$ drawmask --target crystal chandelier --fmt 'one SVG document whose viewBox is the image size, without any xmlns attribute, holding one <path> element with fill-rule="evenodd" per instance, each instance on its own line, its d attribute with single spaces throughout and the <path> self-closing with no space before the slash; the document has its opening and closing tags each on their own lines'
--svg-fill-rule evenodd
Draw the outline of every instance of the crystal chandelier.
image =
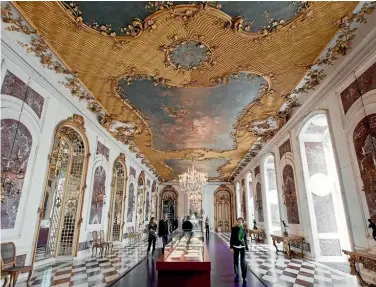
<svg viewBox="0 0 376 287">
<path fill-rule="evenodd" d="M 208 178 L 207 173 L 202 173 L 195 169 L 194 164 L 192 164 L 192 167 L 189 167 L 186 173 L 179 175 L 179 184 L 182 188 L 187 194 L 198 193 L 200 193 L 204 185 L 208 180 Z"/>
</svg>

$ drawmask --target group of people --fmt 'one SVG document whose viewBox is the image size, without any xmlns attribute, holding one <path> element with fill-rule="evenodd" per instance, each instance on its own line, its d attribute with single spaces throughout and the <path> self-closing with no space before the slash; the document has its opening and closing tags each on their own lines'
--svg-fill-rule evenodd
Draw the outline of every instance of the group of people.
<svg viewBox="0 0 376 287">
<path fill-rule="evenodd" d="M 167 245 L 168 241 L 168 236 L 175 230 L 179 228 L 179 219 L 177 216 L 174 221 L 170 222 L 166 213 L 163 218 L 159 221 L 158 226 L 154 217 L 151 218 L 148 227 L 148 247 L 147 252 L 149 253 L 152 247 L 152 254 L 154 254 L 156 243 L 158 237 L 162 239 L 162 245 L 163 243 L 162 252 L 163 254 L 165 245 Z M 190 220 L 190 216 L 187 216 L 182 224 L 182 228 L 184 232 L 191 232 L 193 228 L 193 224 Z M 206 235 L 208 238 L 209 234 L 209 218 L 207 217 L 205 221 Z"/>
<path fill-rule="evenodd" d="M 233 227 L 231 231 L 230 244 L 230 249 L 233 254 L 235 279 L 235 283 L 239 281 L 239 257 L 240 259 L 241 275 L 245 284 L 247 281 L 246 277 L 247 275 L 247 265 L 245 259 L 245 251 L 248 251 L 247 233 L 247 229 L 244 223 L 243 218 L 239 217 L 237 220 L 237 224 Z M 164 215 L 163 219 L 160 220 L 158 227 L 154 217 L 151 218 L 149 223 L 148 230 L 149 235 L 148 240 L 148 247 L 147 251 L 148 255 L 152 246 L 152 254 L 154 254 L 156 243 L 158 236 L 162 239 L 163 245 L 162 249 L 162 253 L 164 253 L 164 248 L 168 241 L 168 236 L 170 232 L 168 217 L 167 215 Z M 183 231 L 188 232 L 192 231 L 193 226 L 188 216 L 182 226 Z M 205 220 L 206 237 L 208 237 L 210 229 L 209 219 L 208 216 Z M 176 230 L 178 227 L 178 218 L 175 218 L 173 225 L 173 230 Z"/>
</svg>

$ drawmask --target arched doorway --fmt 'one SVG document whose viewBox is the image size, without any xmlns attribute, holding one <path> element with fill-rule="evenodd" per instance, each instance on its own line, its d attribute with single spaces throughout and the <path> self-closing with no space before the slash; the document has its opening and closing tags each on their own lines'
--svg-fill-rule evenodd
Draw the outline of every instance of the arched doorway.
<svg viewBox="0 0 376 287">
<path fill-rule="evenodd" d="M 350 248 L 350 244 L 340 187 L 335 158 L 327 118 L 325 114 L 321 113 L 313 116 L 305 123 L 299 135 L 301 156 L 310 217 L 315 257 L 319 260 L 339 260 L 343 259 L 341 250 Z"/>
<path fill-rule="evenodd" d="M 265 188 L 267 208 L 267 213 L 268 217 L 267 218 L 268 230 L 272 233 L 281 232 L 281 219 L 280 215 L 278 195 L 276 177 L 276 172 L 275 167 L 274 156 L 271 154 L 265 158 L 263 168 L 264 166 L 264 175 L 265 183 L 264 181 Z"/>
<path fill-rule="evenodd" d="M 59 124 L 55 130 L 54 141 L 50 155 L 50 160 L 48 170 L 48 174 L 43 199 L 39 208 L 40 220 L 38 224 L 38 232 L 34 255 L 38 249 L 35 259 L 37 261 L 54 256 L 76 256 L 78 248 L 78 242 L 82 220 L 82 208 L 86 177 L 89 152 L 89 147 L 84 128 L 84 121 L 82 116 L 75 115 Z M 38 252 L 42 248 L 43 253 Z"/>
<path fill-rule="evenodd" d="M 161 202 L 160 207 L 161 205 L 161 218 L 165 215 L 167 215 L 170 222 L 176 218 L 177 214 L 178 198 L 178 194 L 174 187 L 170 185 L 167 185 L 161 192 Z"/>
<path fill-rule="evenodd" d="M 145 208 L 146 190 L 145 175 L 144 171 L 142 171 L 139 176 L 138 180 L 137 197 L 136 219 L 136 229 L 141 232 L 144 228 L 145 216 Z"/>
<path fill-rule="evenodd" d="M 214 205 L 215 211 L 215 219 L 214 217 L 215 229 L 217 231 L 225 232 L 229 232 L 231 231 L 233 219 L 232 214 L 232 199 L 230 190 L 226 188 L 219 188 L 215 193 L 214 195 L 215 199 Z"/>
<path fill-rule="evenodd" d="M 127 172 L 125 162 L 125 157 L 124 153 L 121 153 L 114 162 L 111 198 L 109 217 L 108 236 L 110 241 L 122 241 L 123 237 L 124 219 L 125 210 L 126 190 Z"/>
</svg>

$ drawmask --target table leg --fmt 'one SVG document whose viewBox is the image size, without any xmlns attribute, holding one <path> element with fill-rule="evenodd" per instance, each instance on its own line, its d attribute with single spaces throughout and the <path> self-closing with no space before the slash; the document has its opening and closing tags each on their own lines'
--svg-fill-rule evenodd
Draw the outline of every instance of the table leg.
<svg viewBox="0 0 376 287">
<path fill-rule="evenodd" d="M 360 285 L 363 286 L 367 286 L 370 285 L 366 283 L 361 276 L 359 271 L 357 269 L 356 265 L 356 261 L 354 257 L 352 256 L 350 256 L 350 258 L 348 260 L 350 264 L 350 272 L 352 275 L 356 275 L 357 278 Z"/>
<path fill-rule="evenodd" d="M 276 253 L 280 252 L 279 251 L 278 248 L 276 244 L 276 241 L 273 237 L 273 245 L 274 245 L 276 249 Z"/>
</svg>

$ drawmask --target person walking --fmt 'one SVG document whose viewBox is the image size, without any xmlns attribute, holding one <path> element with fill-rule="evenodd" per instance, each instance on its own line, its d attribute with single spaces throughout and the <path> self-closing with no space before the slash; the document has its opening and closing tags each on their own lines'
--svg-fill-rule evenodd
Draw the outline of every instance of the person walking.
<svg viewBox="0 0 376 287">
<path fill-rule="evenodd" d="M 157 234 L 157 225 L 154 217 L 151 217 L 148 227 L 148 246 L 147 253 L 149 256 L 149 252 L 151 248 L 151 244 L 153 246 L 152 249 L 152 255 L 154 255 L 155 248 L 156 244 Z"/>
<path fill-rule="evenodd" d="M 245 251 L 248 251 L 248 245 L 247 241 L 246 230 L 243 225 L 244 221 L 240 216 L 237 220 L 237 225 L 232 228 L 230 242 L 230 249 L 233 254 L 234 264 L 235 282 L 239 282 L 239 254 L 240 256 L 240 260 L 243 282 L 246 283 L 247 281 L 246 277 L 247 273 L 247 265 L 245 259 Z"/>
<path fill-rule="evenodd" d="M 178 217 L 176 217 L 174 221 L 174 222 L 173 226 L 174 224 L 173 230 L 177 230 L 178 229 L 179 221 Z"/>
<path fill-rule="evenodd" d="M 205 222 L 206 236 L 207 237 L 209 237 L 210 226 L 209 223 L 209 219 L 210 218 L 206 217 Z"/>
<path fill-rule="evenodd" d="M 167 244 L 169 231 L 168 222 L 168 217 L 166 213 L 163 218 L 160 220 L 158 228 L 158 236 L 162 238 L 163 245 L 162 249 L 162 253 L 164 253 L 164 249 Z"/>
</svg>

